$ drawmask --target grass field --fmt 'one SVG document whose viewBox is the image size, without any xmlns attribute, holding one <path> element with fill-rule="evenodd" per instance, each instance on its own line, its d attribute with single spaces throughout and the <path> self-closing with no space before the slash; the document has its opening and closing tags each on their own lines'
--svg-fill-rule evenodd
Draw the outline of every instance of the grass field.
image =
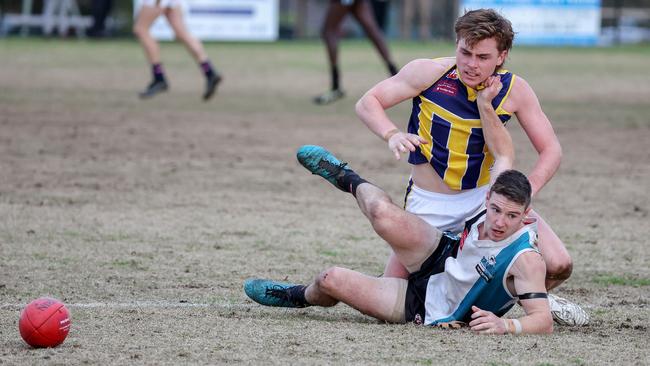
<svg viewBox="0 0 650 366">
<path fill-rule="evenodd" d="M 367 131 L 354 115 L 353 105 L 363 92 L 386 75 L 369 43 L 345 42 L 341 49 L 343 84 L 349 97 L 331 106 L 317 107 L 309 100 L 328 86 L 323 46 L 317 42 L 262 44 L 207 44 L 207 51 L 226 78 L 215 99 L 205 104 L 199 99 L 204 82 L 196 66 L 179 44 L 161 46 L 171 86 L 170 92 L 145 102 L 136 97 L 149 80 L 148 69 L 137 43 L 126 41 L 91 42 L 11 39 L 0 42 L 0 364 L 269 364 L 564 365 L 650 365 L 647 347 L 650 323 L 650 227 L 647 222 L 650 205 L 650 47 L 579 49 L 519 48 L 510 54 L 509 68 L 532 84 L 564 147 L 563 165 L 537 198 L 534 205 L 564 241 L 574 260 L 574 274 L 556 293 L 582 304 L 592 316 L 591 325 L 580 328 L 556 327 L 552 336 L 480 337 L 467 330 L 449 331 L 411 325 L 385 325 L 342 305 L 330 309 L 268 309 L 248 301 L 241 288 L 244 278 L 266 277 L 306 283 L 327 266 L 337 265 L 380 275 L 389 250 L 375 234 L 352 199 L 305 171 L 295 160 L 295 151 L 301 144 L 322 144 L 400 201 L 409 176 L 406 162 L 395 162 L 382 141 Z M 21 308 L 32 299 L 48 295 L 64 300 L 72 313 L 72 330 L 64 345 L 54 349 L 30 349 L 21 340 L 16 326 Z M 392 50 L 401 66 L 412 58 L 452 55 L 450 44 L 392 43 Z M 517 146 L 517 167 L 529 172 L 536 154 L 515 120 L 509 127 Z M 411 103 L 404 103 L 389 112 L 396 123 L 405 127 Z"/>
</svg>

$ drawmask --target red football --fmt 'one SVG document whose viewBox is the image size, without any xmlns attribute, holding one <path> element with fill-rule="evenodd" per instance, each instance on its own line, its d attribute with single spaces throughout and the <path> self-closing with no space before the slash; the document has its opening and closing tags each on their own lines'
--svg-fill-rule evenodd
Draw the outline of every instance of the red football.
<svg viewBox="0 0 650 366">
<path fill-rule="evenodd" d="M 20 317 L 19 324 L 20 335 L 26 343 L 33 347 L 54 347 L 62 343 L 68 334 L 71 324 L 68 310 L 63 303 L 58 300 L 51 298 L 44 297 L 35 300 L 28 304 L 22 312 Z"/>
</svg>

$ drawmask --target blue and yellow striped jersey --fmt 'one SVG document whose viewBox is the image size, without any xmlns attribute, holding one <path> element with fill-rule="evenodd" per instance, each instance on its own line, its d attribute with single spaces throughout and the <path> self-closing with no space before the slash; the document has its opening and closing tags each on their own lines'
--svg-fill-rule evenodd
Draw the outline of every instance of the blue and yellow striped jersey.
<svg viewBox="0 0 650 366">
<path fill-rule="evenodd" d="M 407 132 L 419 135 L 427 141 L 427 145 L 422 145 L 409 155 L 409 164 L 421 164 L 429 162 L 437 173 L 450 188 L 455 190 L 472 189 L 489 183 L 489 170 L 495 159 L 488 150 L 483 135 L 478 107 L 476 101 L 477 95 L 475 90 L 465 85 L 460 79 L 454 63 L 436 82 L 413 99 L 413 105 Z M 511 114 L 502 108 L 514 83 L 516 76 L 506 70 L 498 70 L 503 87 L 492 103 L 498 116 L 504 124 L 511 118 Z"/>
</svg>

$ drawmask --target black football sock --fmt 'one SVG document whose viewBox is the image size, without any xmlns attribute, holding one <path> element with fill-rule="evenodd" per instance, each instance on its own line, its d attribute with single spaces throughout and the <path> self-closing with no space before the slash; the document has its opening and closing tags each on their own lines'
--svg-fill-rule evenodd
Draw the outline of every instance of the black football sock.
<svg viewBox="0 0 650 366">
<path fill-rule="evenodd" d="M 310 306 L 313 305 L 306 301 L 305 297 L 305 293 L 307 286 L 302 285 L 298 285 L 288 289 L 289 295 L 292 302 L 297 305 L 301 307 L 305 307 Z"/>
<path fill-rule="evenodd" d="M 397 74 L 399 70 L 397 68 L 394 63 L 388 62 L 387 65 L 390 75 L 393 76 Z"/>
<path fill-rule="evenodd" d="M 367 183 L 369 182 L 362 178 L 354 171 L 348 169 L 344 169 L 344 174 L 340 177 L 337 178 L 337 182 L 339 186 L 343 188 L 354 196 L 356 197 L 356 191 L 358 186 L 363 183 Z"/>
<path fill-rule="evenodd" d="M 163 66 L 162 68 L 162 64 L 158 63 L 156 64 L 152 64 L 152 72 L 153 80 L 156 81 L 163 81 L 165 80 Z"/>
<path fill-rule="evenodd" d="M 215 74 L 214 68 L 212 66 L 209 60 L 205 60 L 207 61 L 200 63 L 200 66 L 206 78 L 210 78 L 214 76 Z"/>
<path fill-rule="evenodd" d="M 331 89 L 334 90 L 338 90 L 340 86 L 339 83 L 339 71 L 338 66 L 335 65 L 331 67 Z"/>
</svg>

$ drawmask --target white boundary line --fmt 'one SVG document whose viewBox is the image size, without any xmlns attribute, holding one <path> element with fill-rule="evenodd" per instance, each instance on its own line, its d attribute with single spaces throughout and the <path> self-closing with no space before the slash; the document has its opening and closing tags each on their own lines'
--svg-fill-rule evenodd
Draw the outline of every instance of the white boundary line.
<svg viewBox="0 0 650 366">
<path fill-rule="evenodd" d="M 237 304 L 227 303 L 202 303 L 180 302 L 158 301 L 134 301 L 132 302 L 103 302 L 75 303 L 65 304 L 66 307 L 71 308 L 96 308 L 119 309 L 129 309 L 146 308 L 165 309 L 188 308 L 208 308 L 227 309 L 242 308 L 246 305 L 242 303 Z M 0 309 L 23 309 L 27 304 L 17 304 L 5 303 L 0 305 Z"/>
</svg>

